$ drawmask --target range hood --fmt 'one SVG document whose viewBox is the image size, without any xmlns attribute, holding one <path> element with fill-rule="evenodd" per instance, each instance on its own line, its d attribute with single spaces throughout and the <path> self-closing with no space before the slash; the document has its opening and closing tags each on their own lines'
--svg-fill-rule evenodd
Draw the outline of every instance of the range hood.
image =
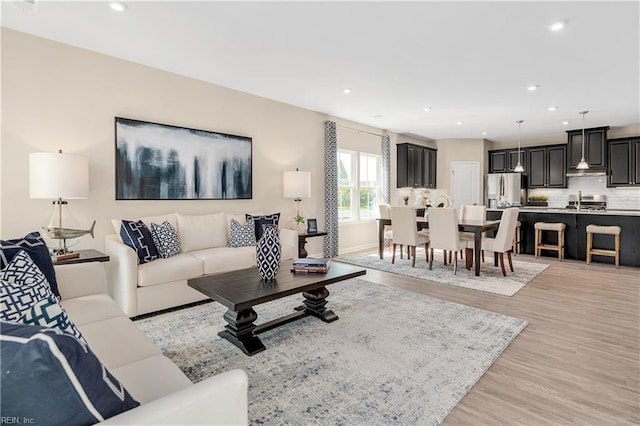
<svg viewBox="0 0 640 426">
<path fill-rule="evenodd" d="M 599 171 L 593 170 L 595 171 L 585 170 L 582 170 L 578 171 L 572 171 L 567 173 L 566 176 L 569 177 L 581 177 L 600 176 L 606 176 L 606 172 L 604 171 Z"/>
</svg>

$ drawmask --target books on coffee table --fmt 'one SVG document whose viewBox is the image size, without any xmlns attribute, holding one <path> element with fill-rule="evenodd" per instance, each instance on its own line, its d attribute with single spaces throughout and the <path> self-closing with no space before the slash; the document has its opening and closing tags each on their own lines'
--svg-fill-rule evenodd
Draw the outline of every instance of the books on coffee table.
<svg viewBox="0 0 640 426">
<path fill-rule="evenodd" d="M 330 264 L 330 259 L 326 258 L 319 259 L 309 258 L 300 258 L 293 261 L 292 272 L 308 272 L 325 273 L 329 270 Z"/>
</svg>

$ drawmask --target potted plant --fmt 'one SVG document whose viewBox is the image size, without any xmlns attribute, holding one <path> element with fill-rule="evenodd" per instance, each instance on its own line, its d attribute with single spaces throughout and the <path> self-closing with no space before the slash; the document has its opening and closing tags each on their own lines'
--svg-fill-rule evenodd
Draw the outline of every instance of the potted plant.
<svg viewBox="0 0 640 426">
<path fill-rule="evenodd" d="M 540 194 L 542 195 L 529 195 L 527 205 L 532 206 L 540 206 L 544 207 L 548 206 L 548 197 L 545 195 Z"/>
</svg>

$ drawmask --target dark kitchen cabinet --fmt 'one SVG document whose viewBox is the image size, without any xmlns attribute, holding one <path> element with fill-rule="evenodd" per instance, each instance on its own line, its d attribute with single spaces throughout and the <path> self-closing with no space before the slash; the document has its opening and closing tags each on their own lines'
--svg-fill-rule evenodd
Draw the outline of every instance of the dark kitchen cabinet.
<svg viewBox="0 0 640 426">
<path fill-rule="evenodd" d="M 503 150 L 498 151 L 489 151 L 489 169 L 490 173 L 503 173 L 507 171 L 507 152 Z"/>
<path fill-rule="evenodd" d="M 489 151 L 489 173 L 498 173 L 513 172 L 518 162 L 518 150 L 508 149 L 510 150 L 501 150 Z M 525 155 L 526 151 L 524 150 L 520 150 L 520 161 L 523 167 L 526 167 Z"/>
<path fill-rule="evenodd" d="M 528 148 L 527 151 L 528 162 L 526 168 L 528 176 L 528 188 L 566 188 L 567 184 L 566 171 L 567 171 L 566 154 L 566 145 L 553 145 L 551 146 L 545 146 Z"/>
<path fill-rule="evenodd" d="M 608 187 L 629 186 L 640 186 L 640 137 L 635 137 L 612 140 L 608 141 L 608 153 L 607 184 Z"/>
<path fill-rule="evenodd" d="M 605 171 L 607 164 L 607 133 L 609 126 L 603 127 L 585 129 L 585 140 L 584 153 L 585 159 L 589 165 L 589 170 L 596 171 Z M 567 131 L 568 137 L 568 167 L 570 171 L 575 171 L 577 165 L 580 161 L 582 156 L 582 130 L 577 130 Z"/>
<path fill-rule="evenodd" d="M 397 187 L 426 187 L 435 188 L 436 184 L 436 172 L 437 150 L 417 145 L 407 143 L 397 144 Z"/>
<path fill-rule="evenodd" d="M 424 148 L 423 167 L 423 186 L 427 188 L 436 188 L 437 164 L 437 150 L 428 148 Z"/>
</svg>

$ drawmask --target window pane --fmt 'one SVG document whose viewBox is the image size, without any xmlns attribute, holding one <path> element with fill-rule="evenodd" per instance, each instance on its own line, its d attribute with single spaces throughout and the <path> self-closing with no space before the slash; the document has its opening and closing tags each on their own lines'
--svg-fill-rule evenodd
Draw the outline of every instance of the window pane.
<svg viewBox="0 0 640 426">
<path fill-rule="evenodd" d="M 360 191 L 359 203 L 360 211 L 360 219 L 371 219 L 376 217 L 375 212 L 378 203 L 377 198 L 377 192 L 378 192 L 376 188 L 361 188 Z"/>
<path fill-rule="evenodd" d="M 353 157 L 350 153 L 342 152 L 338 152 L 338 185 L 353 185 L 353 178 L 352 174 L 353 166 Z"/>
<path fill-rule="evenodd" d="M 352 189 L 348 188 L 340 187 L 338 190 L 338 219 L 353 219 L 352 198 Z"/>
<path fill-rule="evenodd" d="M 378 162 L 378 158 L 376 157 L 360 154 L 360 186 L 378 186 L 379 170 Z"/>
</svg>

